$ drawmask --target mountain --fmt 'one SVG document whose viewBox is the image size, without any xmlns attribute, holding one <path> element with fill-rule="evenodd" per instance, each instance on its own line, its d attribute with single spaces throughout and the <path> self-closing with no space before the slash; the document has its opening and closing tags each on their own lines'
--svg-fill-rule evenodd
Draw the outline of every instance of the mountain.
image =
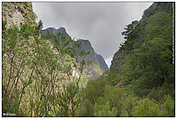
<svg viewBox="0 0 177 119">
<path fill-rule="evenodd" d="M 99 62 L 101 67 L 103 67 L 101 68 L 105 70 L 103 71 L 107 71 L 108 69 L 108 67 L 104 59 L 101 55 L 97 54 L 96 56 Z"/>
<path fill-rule="evenodd" d="M 87 56 L 83 57 L 85 58 L 89 61 L 91 62 L 94 61 L 98 60 L 99 64 L 103 70 L 104 71 L 108 70 L 108 67 L 104 60 L 104 58 L 100 55 L 96 53 L 92 47 L 90 42 L 89 41 L 89 40 L 78 39 L 80 40 L 76 41 L 77 42 L 81 43 L 81 48 L 76 50 L 90 51 L 90 52 Z"/>
<path fill-rule="evenodd" d="M 5 3 L 4 1 L 3 6 L 2 18 L 7 22 L 6 26 L 7 28 L 13 26 L 13 25 L 17 25 L 19 27 L 21 26 L 19 25 L 27 22 L 31 24 L 36 25 L 35 20 L 35 16 L 32 9 L 32 4 L 30 3 L 15 3 L 17 2 L 11 3 Z M 89 53 L 86 57 L 87 63 L 87 68 L 85 69 L 87 73 L 88 74 L 92 77 L 89 78 L 93 79 L 96 78 L 105 71 L 108 70 L 107 64 L 105 62 L 102 56 L 101 56 L 95 52 L 91 45 L 89 41 L 80 39 L 80 40 L 74 42 L 80 42 L 82 45 L 82 50 L 90 50 L 90 55 Z M 47 33 L 52 34 L 60 33 L 58 39 L 60 39 L 63 37 L 72 39 L 66 31 L 64 27 L 57 29 L 51 27 L 40 31 L 41 35 L 43 35 Z M 77 57 L 76 60 L 77 58 L 79 62 L 79 60 Z M 78 50 L 80 50 L 79 48 Z"/>
<path fill-rule="evenodd" d="M 141 39 L 145 36 L 144 35 L 148 34 L 144 28 L 148 25 L 150 24 L 149 19 L 157 14 L 162 13 L 172 13 L 173 11 L 173 5 L 172 3 L 164 2 L 154 2 L 149 8 L 145 10 L 141 20 L 137 22 L 136 20 L 136 25 L 138 27 L 133 27 L 135 28 L 131 29 L 135 31 L 132 34 L 131 32 L 126 34 L 130 36 L 129 37 L 129 39 L 126 40 L 124 44 L 131 44 L 131 46 L 125 48 L 125 45 L 121 45 L 118 51 L 114 54 L 113 59 L 111 63 L 110 69 L 111 69 L 117 72 L 117 73 L 121 73 L 122 69 L 122 67 L 125 61 L 125 57 L 131 53 L 129 52 L 139 48 L 143 42 L 145 40 L 139 40 Z M 133 26 L 135 24 L 134 20 L 131 25 L 130 23 L 128 26 Z M 134 34 L 138 35 L 134 38 L 130 38 Z M 135 33 L 139 31 L 142 33 Z M 163 23 L 162 25 L 164 25 Z"/>
<path fill-rule="evenodd" d="M 73 41 L 69 43 L 71 47 L 73 44 L 74 43 L 80 43 L 81 45 L 80 49 L 78 46 L 76 49 L 77 54 L 80 51 L 90 51 L 88 52 L 90 53 L 85 56 L 79 57 L 75 57 L 77 61 L 78 62 L 79 62 L 83 59 L 87 60 L 86 61 L 86 66 L 84 70 L 85 72 L 89 77 L 89 79 L 95 79 L 105 71 L 108 70 L 108 67 L 104 60 L 104 58 L 100 55 L 96 53 L 91 45 L 92 44 L 88 41 L 90 40 L 78 39 L 77 41 Z M 44 29 L 40 31 L 41 35 L 45 35 L 47 33 L 55 35 L 57 35 L 57 33 L 59 33 L 58 38 L 58 40 L 61 40 L 62 37 L 68 38 L 72 39 L 71 38 L 67 32 L 66 31 L 64 27 L 62 27 L 57 29 L 53 28 L 49 27 L 51 28 Z M 52 43 L 52 39 L 48 39 L 51 41 Z"/>
<path fill-rule="evenodd" d="M 124 32 L 121 33 L 124 35 L 126 40 L 120 47 L 119 49 L 114 55 L 110 69 L 111 71 L 116 73 L 120 77 L 117 79 L 117 85 L 123 87 L 131 87 L 131 89 L 136 95 L 141 96 L 149 96 L 154 98 L 159 101 L 161 99 L 157 99 L 156 94 L 162 95 L 158 97 L 163 97 L 168 94 L 174 97 L 174 38 L 174 22 L 173 24 L 174 16 L 174 3 L 169 3 L 158 2 L 152 4 L 148 9 L 144 11 L 144 15 L 140 21 L 134 21 L 126 27 Z"/>
<path fill-rule="evenodd" d="M 61 33 L 60 37 L 59 38 L 60 40 L 62 36 L 63 36 L 67 38 L 71 38 L 67 32 L 66 31 L 64 27 L 58 28 L 60 29 L 56 29 L 54 28 L 50 27 L 46 29 L 40 31 L 41 35 L 45 35 L 48 31 L 49 34 L 54 34 Z"/>
</svg>

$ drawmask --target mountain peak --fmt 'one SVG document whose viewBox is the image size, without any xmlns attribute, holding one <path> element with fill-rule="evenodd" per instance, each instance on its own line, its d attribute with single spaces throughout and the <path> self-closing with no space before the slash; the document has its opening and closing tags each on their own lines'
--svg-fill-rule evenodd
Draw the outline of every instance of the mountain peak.
<svg viewBox="0 0 177 119">
<path fill-rule="evenodd" d="M 57 31 L 62 32 L 62 33 L 67 31 L 66 30 L 64 27 L 61 27 L 57 29 Z"/>
<path fill-rule="evenodd" d="M 57 35 L 55 34 L 60 33 L 67 38 L 70 38 L 69 34 L 67 33 L 64 27 L 61 27 L 57 29 L 53 27 L 49 27 L 49 28 L 44 29 L 40 31 L 41 35 L 45 35 L 48 31 L 49 34 Z"/>
</svg>

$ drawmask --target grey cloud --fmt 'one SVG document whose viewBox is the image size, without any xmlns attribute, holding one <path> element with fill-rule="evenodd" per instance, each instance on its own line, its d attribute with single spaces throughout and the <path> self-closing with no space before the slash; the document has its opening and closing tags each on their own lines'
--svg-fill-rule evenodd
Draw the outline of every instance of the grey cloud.
<svg viewBox="0 0 177 119">
<path fill-rule="evenodd" d="M 37 14 L 38 18 L 42 20 L 44 24 L 44 27 L 48 27 L 50 26 L 58 28 L 59 27 L 65 27 L 68 33 L 73 37 L 89 40 L 96 51 L 98 53 L 102 55 L 107 61 L 110 65 L 110 59 L 111 61 L 113 55 L 118 49 L 121 42 L 123 42 L 123 37 L 121 36 L 121 32 L 123 31 L 125 26 L 132 22 L 134 20 L 139 20 L 143 14 L 143 11 L 147 8 L 153 3 L 149 2 L 134 2 L 128 3 L 130 2 L 108 3 L 73 3 L 59 3 L 49 2 L 51 3 L 45 2 L 34 2 L 33 5 L 33 9 L 36 14 Z"/>
</svg>

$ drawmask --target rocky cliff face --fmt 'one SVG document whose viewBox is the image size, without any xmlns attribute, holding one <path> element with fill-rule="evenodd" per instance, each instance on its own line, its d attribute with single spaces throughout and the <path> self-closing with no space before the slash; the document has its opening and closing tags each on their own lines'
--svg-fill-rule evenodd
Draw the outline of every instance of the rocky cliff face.
<svg viewBox="0 0 177 119">
<path fill-rule="evenodd" d="M 105 71 L 108 70 L 107 64 L 105 62 L 102 56 L 96 53 L 88 40 L 79 39 L 79 40 L 73 42 L 79 43 L 81 44 L 81 48 L 76 48 L 76 52 L 78 52 L 82 50 L 85 51 L 89 51 L 89 54 L 85 56 L 81 57 L 75 57 L 78 63 L 79 62 L 80 62 L 83 57 L 86 61 L 86 66 L 84 70 L 89 77 L 90 79 L 94 79 L 98 77 L 100 75 Z M 60 33 L 60 34 L 58 38 L 60 40 L 62 36 L 63 36 L 67 38 L 71 38 L 66 31 L 65 28 L 62 27 L 58 29 L 53 28 L 49 28 L 42 30 L 41 31 L 41 35 L 45 35 L 47 33 L 57 35 L 55 34 Z M 69 44 L 72 45 L 72 43 Z"/>
<path fill-rule="evenodd" d="M 91 43 L 87 40 L 80 39 L 77 41 L 75 41 L 81 43 L 81 47 L 82 46 L 80 49 L 76 49 L 79 50 L 90 51 L 90 53 L 83 58 L 85 58 L 89 61 L 91 62 L 94 61 L 98 61 L 98 62 L 100 66 L 102 70 L 103 68 L 103 72 L 104 71 L 108 70 L 107 64 L 105 62 L 103 57 L 95 52 L 91 45 Z"/>
<path fill-rule="evenodd" d="M 6 27 L 8 28 L 13 25 L 17 25 L 18 26 L 22 23 L 27 22 L 31 24 L 35 24 L 35 17 L 34 13 L 32 9 L 32 3 L 28 2 L 3 2 L 2 5 L 2 17 L 3 21 L 6 21 L 7 23 Z"/>
<path fill-rule="evenodd" d="M 107 64 L 105 62 L 102 56 L 96 53 L 92 47 L 89 41 L 87 40 L 80 39 L 77 41 L 75 41 L 81 43 L 81 48 L 76 50 L 76 51 L 80 50 L 87 51 L 91 52 L 87 55 L 82 57 L 81 58 L 81 59 L 77 57 L 76 58 L 78 62 L 83 58 L 86 60 L 86 66 L 85 71 L 88 76 L 89 74 L 90 79 L 94 79 L 98 77 L 100 75 L 105 71 L 108 70 Z"/>
<path fill-rule="evenodd" d="M 96 56 L 99 62 L 101 67 L 103 67 L 101 68 L 105 70 L 104 71 L 108 70 L 108 67 L 104 59 L 101 55 L 97 54 Z"/>
</svg>

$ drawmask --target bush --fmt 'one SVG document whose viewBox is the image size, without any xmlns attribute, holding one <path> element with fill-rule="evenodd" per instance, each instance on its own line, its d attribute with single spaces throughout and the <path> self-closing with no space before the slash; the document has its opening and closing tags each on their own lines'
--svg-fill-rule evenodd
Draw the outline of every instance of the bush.
<svg viewBox="0 0 177 119">
<path fill-rule="evenodd" d="M 105 87 L 106 84 L 104 80 L 99 79 L 97 80 L 90 80 L 87 85 L 85 94 L 85 98 L 87 99 L 93 104 L 96 102 L 97 98 L 104 95 L 104 91 Z"/>
<path fill-rule="evenodd" d="M 163 105 L 164 110 L 162 115 L 165 116 L 175 116 L 175 106 L 174 99 L 170 96 L 168 95 L 166 98 L 166 100 Z"/>
<path fill-rule="evenodd" d="M 159 116 L 160 115 L 160 111 L 159 106 L 160 105 L 156 104 L 147 98 L 143 99 L 139 101 L 138 100 L 137 106 L 133 109 L 132 116 Z"/>
<path fill-rule="evenodd" d="M 94 116 L 116 116 L 117 112 L 115 107 L 111 107 L 109 103 L 110 102 L 106 102 L 106 104 L 95 104 L 94 109 Z"/>
</svg>

